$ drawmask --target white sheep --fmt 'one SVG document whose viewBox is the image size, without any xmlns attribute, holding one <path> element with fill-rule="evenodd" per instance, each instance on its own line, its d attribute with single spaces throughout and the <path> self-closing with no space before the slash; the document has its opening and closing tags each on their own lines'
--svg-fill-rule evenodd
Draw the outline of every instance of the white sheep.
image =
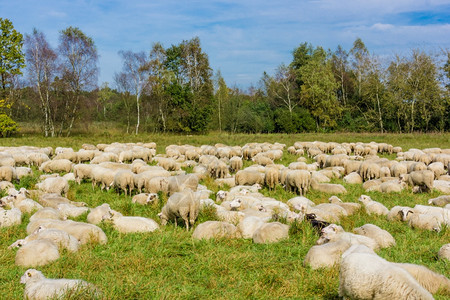
<svg viewBox="0 0 450 300">
<path fill-rule="evenodd" d="M 83 294 L 90 295 L 93 297 L 98 296 L 98 291 L 93 285 L 83 280 L 75 279 L 47 279 L 41 272 L 34 269 L 28 269 L 21 278 L 20 282 L 25 285 L 24 298 L 30 300 L 43 300 L 57 298 L 59 299 L 64 297 L 64 295 L 77 293 L 83 292 Z"/>
<path fill-rule="evenodd" d="M 186 230 L 189 230 L 189 223 L 192 227 L 197 218 L 199 211 L 200 205 L 199 200 L 195 198 L 194 194 L 189 188 L 183 192 L 177 192 L 170 196 L 166 204 L 159 215 L 161 219 L 161 225 L 166 225 L 168 220 L 174 220 L 176 227 L 177 225 L 177 218 L 182 218 L 185 222 Z"/>
<path fill-rule="evenodd" d="M 76 218 L 88 212 L 89 211 L 89 207 L 81 207 L 70 204 L 65 203 L 61 203 L 57 205 L 56 209 L 60 211 L 60 215 L 62 216 L 62 219 L 72 218 Z"/>
<path fill-rule="evenodd" d="M 17 251 L 15 259 L 15 264 L 20 266 L 27 267 L 42 266 L 54 261 L 60 258 L 60 254 L 57 245 L 51 241 L 46 239 L 38 239 L 27 242 L 25 241 L 21 247 Z"/>
<path fill-rule="evenodd" d="M 234 225 L 227 222 L 217 221 L 206 221 L 206 222 L 199 224 L 195 229 L 192 235 L 193 239 L 209 239 L 216 238 L 214 239 L 223 238 L 239 238 L 240 234 L 238 230 Z"/>
<path fill-rule="evenodd" d="M 445 259 L 450 261 L 450 243 L 446 244 L 445 244 L 439 249 L 438 254 L 439 259 Z"/>
<path fill-rule="evenodd" d="M 365 225 L 353 229 L 353 231 L 357 234 L 369 237 L 376 241 L 380 248 L 386 248 L 397 245 L 396 244 L 395 240 L 393 237 L 388 231 L 384 230 L 377 226 L 372 224 L 365 224 Z"/>
<path fill-rule="evenodd" d="M 72 201 L 62 196 L 57 193 L 47 193 L 40 195 L 40 196 L 38 201 L 45 207 L 51 207 L 56 208 L 60 204 L 69 204 L 75 206 L 81 207 L 85 207 L 87 203 L 81 202 Z"/>
<path fill-rule="evenodd" d="M 49 228 L 45 228 L 45 226 L 40 226 L 36 231 L 25 238 L 17 241 L 8 247 L 9 248 L 19 247 L 24 245 L 26 243 L 34 240 L 43 239 L 49 240 L 53 243 L 60 248 L 65 249 L 71 252 L 77 252 L 80 246 L 80 242 L 74 237 L 66 232 L 62 230 Z"/>
<path fill-rule="evenodd" d="M 252 216 L 247 216 L 241 221 L 240 221 L 237 227 L 241 233 L 243 238 L 248 239 L 252 238 L 256 230 L 268 221 L 268 218 L 265 219 L 260 217 Z"/>
<path fill-rule="evenodd" d="M 447 295 L 450 295 L 450 280 L 445 276 L 432 271 L 424 266 L 408 263 L 393 263 L 397 266 L 405 270 L 409 273 L 416 279 L 419 284 L 431 293 L 436 293 L 440 290 Z"/>
<path fill-rule="evenodd" d="M 135 195 L 132 199 L 132 203 L 137 203 L 142 205 L 146 205 L 148 204 L 157 202 L 159 200 L 158 195 L 159 194 L 153 193 L 142 193 Z"/>
<path fill-rule="evenodd" d="M 341 256 L 351 245 L 350 241 L 343 239 L 338 239 L 340 240 L 319 245 L 315 245 L 311 247 L 305 257 L 303 263 L 305 266 L 309 266 L 313 269 L 326 268 L 332 267 L 340 262 Z"/>
<path fill-rule="evenodd" d="M 424 170 L 420 171 L 414 171 L 408 174 L 401 174 L 400 179 L 404 182 L 408 183 L 410 186 L 415 187 L 413 186 L 418 186 L 424 189 L 424 190 L 431 191 L 433 188 L 434 172 L 429 170 Z"/>
<path fill-rule="evenodd" d="M 87 222 L 95 225 L 100 224 L 103 219 L 102 217 L 107 214 L 109 213 L 107 212 L 113 211 L 108 203 L 103 203 L 102 205 L 98 206 L 95 208 L 91 209 L 88 215 L 87 216 Z"/>
<path fill-rule="evenodd" d="M 436 198 L 433 198 L 428 200 L 428 204 L 431 205 L 439 206 L 443 207 L 450 203 L 450 195 L 443 195 Z"/>
<path fill-rule="evenodd" d="M 343 178 L 344 182 L 348 183 L 349 184 L 362 184 L 363 182 L 362 178 L 361 177 L 357 172 L 353 172 L 351 173 L 350 173 Z"/>
<path fill-rule="evenodd" d="M 118 190 L 120 194 L 121 189 L 125 192 L 125 196 L 127 196 L 127 191 L 129 191 L 130 196 L 134 187 L 134 173 L 133 173 L 129 170 L 120 170 L 115 174 L 114 179 L 114 185 Z"/>
<path fill-rule="evenodd" d="M 195 192 L 197 190 L 199 179 L 198 181 L 198 177 L 192 174 L 188 174 L 184 175 L 180 175 L 174 176 L 169 177 L 168 182 L 168 192 L 170 196 L 174 193 L 183 191 L 187 189 L 189 189 Z"/>
<path fill-rule="evenodd" d="M 348 249 L 342 256 L 339 274 L 339 296 L 348 299 L 419 299 L 428 300 L 434 299 L 432 295 L 415 280 L 407 271 L 384 259 L 373 253 L 360 251 L 354 252 L 354 246 Z M 360 249 L 365 247 L 358 246 Z"/>
<path fill-rule="evenodd" d="M 262 173 L 257 171 L 247 170 L 244 169 L 237 172 L 235 176 L 235 184 L 238 185 L 253 185 L 257 183 L 261 185 L 265 184 L 264 183 L 264 173 Z"/>
<path fill-rule="evenodd" d="M 311 179 L 311 189 L 330 194 L 338 194 L 347 193 L 347 191 L 344 186 L 340 184 L 320 183 L 318 183 L 315 179 Z"/>
<path fill-rule="evenodd" d="M 152 219 L 143 217 L 135 216 L 124 216 L 120 213 L 116 212 L 110 212 L 102 217 L 104 218 L 102 219 L 111 221 L 115 229 L 122 233 L 150 232 L 152 232 L 159 229 L 159 225 Z"/>
<path fill-rule="evenodd" d="M 66 173 L 70 172 L 74 164 L 70 160 L 66 159 L 53 159 L 55 160 L 50 160 L 45 162 L 41 164 L 39 170 L 45 172 L 45 173 L 60 172 L 66 172 Z"/>
<path fill-rule="evenodd" d="M 373 214 L 378 215 L 382 215 L 387 216 L 389 212 L 389 211 L 384 205 L 379 202 L 372 200 L 370 196 L 365 195 L 361 195 L 358 200 L 359 201 L 364 205 L 366 213 L 370 215 Z"/>
<path fill-rule="evenodd" d="M 12 208 L 8 210 L 1 208 L 0 209 L 0 228 L 3 227 L 8 227 L 16 225 L 20 225 L 22 221 L 22 212 L 17 208 L 16 208 L 12 205 L 11 204 Z"/>
<path fill-rule="evenodd" d="M 69 189 L 69 185 L 68 180 L 62 177 L 50 177 L 52 178 L 48 178 L 41 182 L 36 184 L 36 187 L 46 193 L 55 193 L 61 195 L 67 195 Z"/>
<path fill-rule="evenodd" d="M 402 220 L 402 210 L 406 209 L 407 210 L 411 210 L 412 208 L 405 206 L 395 206 L 393 207 L 392 207 L 387 216 L 387 220 L 390 221 L 395 221 Z"/>
<path fill-rule="evenodd" d="M 402 220 L 404 221 L 408 221 L 409 226 L 413 228 L 418 228 L 433 231 L 440 232 L 442 226 L 437 216 L 433 214 L 429 214 L 425 213 L 415 212 L 414 209 L 407 208 L 401 210 Z"/>
<path fill-rule="evenodd" d="M 77 164 L 73 166 L 73 172 L 76 180 L 75 181 L 79 184 L 81 184 L 81 182 L 84 179 L 92 178 L 92 170 L 94 167 L 94 165 L 90 164 Z"/>
<path fill-rule="evenodd" d="M 339 198 L 336 196 L 332 196 L 328 199 L 330 203 L 338 205 L 344 209 L 346 210 L 347 215 L 352 215 L 361 209 L 361 205 L 358 203 L 348 202 L 344 202 Z"/>
<path fill-rule="evenodd" d="M 348 232 L 345 232 L 341 226 L 335 224 L 331 224 L 321 230 L 321 233 L 319 238 L 316 242 L 317 245 L 321 245 L 330 242 L 334 242 L 342 239 L 349 241 L 352 245 L 357 244 L 362 244 L 374 250 L 380 249 L 378 243 L 372 238 Z"/>
<path fill-rule="evenodd" d="M 261 243 L 265 244 L 269 243 L 273 243 L 289 238 L 289 226 L 278 222 L 269 222 L 271 223 L 266 223 L 259 227 L 254 233 L 252 237 L 254 243 Z"/>
</svg>

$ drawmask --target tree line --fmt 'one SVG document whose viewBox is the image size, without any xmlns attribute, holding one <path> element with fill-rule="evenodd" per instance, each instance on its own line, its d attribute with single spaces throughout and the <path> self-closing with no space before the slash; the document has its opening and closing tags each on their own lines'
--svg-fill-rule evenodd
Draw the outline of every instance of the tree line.
<svg viewBox="0 0 450 300">
<path fill-rule="evenodd" d="M 98 54 L 95 42 L 78 28 L 70 27 L 60 31 L 58 47 L 54 47 L 48 43 L 44 33 L 36 29 L 24 36 L 16 31 L 9 19 L 0 19 L 0 131 L 14 127 L 14 120 L 31 122 L 40 126 L 44 136 L 71 135 L 73 128 L 96 122 L 109 122 L 122 127 L 126 133 L 156 132 L 199 133 L 214 131 L 257 133 L 283 132 L 288 133 L 318 131 L 413 132 L 446 131 L 450 130 L 450 51 L 441 49 L 436 53 L 413 48 L 408 54 L 383 57 L 370 53 L 362 40 L 356 39 L 351 49 L 346 50 L 339 46 L 334 51 L 303 42 L 292 51 L 292 61 L 288 64 L 280 64 L 273 74 L 263 72 L 260 81 L 246 90 L 228 86 L 219 69 L 215 74 L 197 36 L 166 48 L 160 43 L 154 43 L 148 52 L 118 51 L 123 64 L 114 75 L 113 82 L 98 84 Z"/>
</svg>

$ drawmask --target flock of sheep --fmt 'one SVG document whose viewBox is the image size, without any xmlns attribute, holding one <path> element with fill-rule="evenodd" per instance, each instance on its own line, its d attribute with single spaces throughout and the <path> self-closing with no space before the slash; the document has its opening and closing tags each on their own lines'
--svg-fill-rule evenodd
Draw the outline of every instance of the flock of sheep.
<svg viewBox="0 0 450 300">
<path fill-rule="evenodd" d="M 450 295 L 450 280 L 422 266 L 389 262 L 378 256 L 375 251 L 395 245 L 395 240 L 390 233 L 373 224 L 366 224 L 347 233 L 336 222 L 363 209 L 369 214 L 405 222 L 412 227 L 439 232 L 450 225 L 450 149 L 410 149 L 406 151 L 385 143 L 352 143 L 296 142 L 292 147 L 277 143 L 253 143 L 233 147 L 221 144 L 197 147 L 189 145 L 169 145 L 163 154 L 156 154 L 156 143 L 119 143 L 91 145 L 85 143 L 78 152 L 70 148 L 0 147 L 0 187 L 6 194 L 0 201 L 0 228 L 21 224 L 23 212 L 31 214 L 26 237 L 13 243 L 9 248 L 17 248 L 15 264 L 25 267 L 39 267 L 57 260 L 62 249 L 75 253 L 82 244 L 91 243 L 107 244 L 107 236 L 98 225 L 102 222 L 110 222 L 120 233 L 153 232 L 170 222 L 176 225 L 180 218 L 187 230 L 194 227 L 192 235 L 193 239 L 227 238 L 240 238 L 251 239 L 256 243 L 273 243 L 289 237 L 289 229 L 292 222 L 308 222 L 320 232 L 320 237 L 304 258 L 304 264 L 314 269 L 331 267 L 340 264 L 339 296 L 352 299 L 433 299 L 431 294 L 440 290 Z M 160 222 L 140 216 L 125 216 L 107 203 L 91 208 L 85 203 L 68 200 L 69 180 L 79 184 L 83 181 L 91 182 L 93 188 L 112 189 L 131 197 L 133 204 L 146 205 L 160 201 L 158 195 L 165 194 L 169 197 L 159 214 Z M 361 184 L 365 191 L 398 192 L 410 186 L 416 194 L 436 189 L 445 195 L 429 200 L 429 205 L 395 206 L 389 209 L 369 196 L 361 195 L 358 202 L 343 202 L 338 196 L 347 192 L 343 185 L 329 182 L 334 178 L 342 178 L 347 184 Z M 85 281 L 62 279 L 48 279 L 39 271 L 29 268 L 21 278 L 27 299 L 47 299 L 53 296 L 61 296 L 70 290 L 88 288 L 99 294 L 97 289 Z M 299 195 L 285 202 L 265 196 L 259 191 L 263 186 L 272 189 L 280 186 Z M 32 165 L 44 172 L 34 190 L 16 189 L 13 183 L 33 174 Z M 329 203 L 316 204 L 305 197 L 311 189 L 330 194 Z M 206 208 L 213 209 L 219 220 L 195 224 L 200 211 Z M 212 177 L 217 185 L 224 188 L 215 194 L 200 182 L 207 177 Z M 281 161 L 284 151 L 297 156 L 297 160 L 287 166 L 275 163 Z M 450 260 L 450 244 L 444 244 L 438 254 L 439 258 Z M 396 153 L 396 160 L 380 158 L 379 153 Z M 71 220 L 87 213 L 87 222 L 78 222 Z M 254 163 L 244 169 L 245 160 Z M 315 161 L 309 164 L 306 155 Z M 186 167 L 193 171 L 186 174 Z"/>
</svg>

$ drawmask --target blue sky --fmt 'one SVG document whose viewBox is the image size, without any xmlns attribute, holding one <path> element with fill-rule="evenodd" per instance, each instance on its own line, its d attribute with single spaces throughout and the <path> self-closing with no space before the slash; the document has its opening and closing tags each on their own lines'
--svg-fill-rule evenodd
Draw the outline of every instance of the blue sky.
<svg viewBox="0 0 450 300">
<path fill-rule="evenodd" d="M 100 69 L 99 83 L 108 82 L 113 86 L 113 74 L 121 70 L 122 64 L 118 54 L 118 50 L 149 51 L 153 43 L 160 42 L 166 47 L 199 36 L 203 50 L 207 53 L 214 72 L 220 70 L 228 85 L 245 88 L 258 82 L 265 70 L 271 75 L 280 63 L 289 64 L 292 59 L 292 50 L 301 43 L 306 42 L 334 50 L 340 44 L 348 51 L 357 37 L 361 38 L 371 52 L 387 57 L 400 53 L 407 53 L 410 49 L 419 47 L 436 50 L 450 48 L 450 0 L 313 0 L 309 1 L 295 0 L 224 0 L 220 1 L 212 0 L 181 1 L 169 0 L 108 0 L 0 0 L 0 17 L 10 19 L 17 30 L 24 34 L 31 32 L 34 27 L 44 32 L 51 45 L 57 47 L 59 31 L 71 26 L 78 27 L 95 41 L 100 57 L 99 63 Z"/>
</svg>

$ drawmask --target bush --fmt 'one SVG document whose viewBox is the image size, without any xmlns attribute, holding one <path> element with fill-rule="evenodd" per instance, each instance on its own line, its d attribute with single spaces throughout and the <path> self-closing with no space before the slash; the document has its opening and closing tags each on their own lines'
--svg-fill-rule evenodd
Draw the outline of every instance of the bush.
<svg viewBox="0 0 450 300">
<path fill-rule="evenodd" d="M 2 137 L 8 137 L 10 136 L 17 131 L 17 123 L 10 118 L 10 117 L 3 113 L 4 114 L 0 114 L 0 133 Z"/>
</svg>

